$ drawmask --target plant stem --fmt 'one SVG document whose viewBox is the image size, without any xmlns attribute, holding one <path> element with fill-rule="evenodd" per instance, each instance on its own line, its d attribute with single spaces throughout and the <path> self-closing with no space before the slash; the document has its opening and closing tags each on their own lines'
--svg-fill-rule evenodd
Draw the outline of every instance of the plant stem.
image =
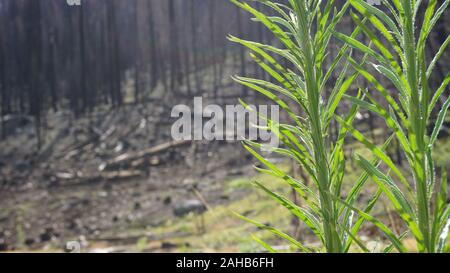
<svg viewBox="0 0 450 273">
<path fill-rule="evenodd" d="M 416 197 L 418 209 L 418 221 L 419 227 L 424 237 L 424 242 L 425 249 L 418 249 L 422 252 L 427 252 L 432 251 L 431 243 L 429 239 L 430 232 L 429 227 L 428 195 L 427 182 L 427 170 L 426 166 L 427 154 L 425 142 L 426 128 L 423 124 L 425 119 L 420 107 L 422 103 L 429 103 L 420 100 L 419 81 L 420 78 L 418 74 L 417 61 L 418 56 L 415 49 L 414 22 L 413 7 L 410 0 L 403 1 L 405 14 L 404 29 L 404 42 L 406 61 L 406 76 L 411 89 L 410 120 L 411 128 L 409 136 L 414 154 L 414 159 L 413 166 L 416 188 Z"/>
<path fill-rule="evenodd" d="M 309 102 L 308 106 L 310 114 L 311 135 L 314 147 L 314 154 L 317 170 L 317 176 L 320 195 L 321 207 L 326 248 L 328 253 L 336 253 L 342 251 L 341 243 L 336 228 L 336 219 L 333 199 L 329 197 L 331 183 L 329 173 L 325 143 L 320 113 L 320 84 L 317 79 L 316 73 L 316 69 L 320 71 L 323 65 L 315 63 L 315 48 L 312 43 L 313 39 L 311 31 L 308 27 L 307 16 L 302 16 L 302 14 L 308 14 L 307 6 L 305 0 L 299 4 L 300 12 L 298 21 L 300 33 L 300 37 L 309 37 L 302 39 L 302 50 L 305 57 L 305 74 L 306 90 Z"/>
</svg>

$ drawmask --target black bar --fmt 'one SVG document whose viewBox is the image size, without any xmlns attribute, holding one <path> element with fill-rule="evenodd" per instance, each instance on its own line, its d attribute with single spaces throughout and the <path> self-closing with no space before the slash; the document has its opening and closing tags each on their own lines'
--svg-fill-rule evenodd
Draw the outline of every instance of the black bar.
<svg viewBox="0 0 450 273">
<path fill-rule="evenodd" d="M 287 273 L 294 272 L 307 272 L 312 269 L 316 272 L 355 272 L 365 272 L 369 269 L 384 272 L 392 272 L 397 268 L 403 272 L 410 269 L 415 269 L 419 266 L 425 266 L 428 272 L 434 266 L 440 266 L 448 264 L 450 255 L 446 254 L 438 255 L 412 254 L 286 254 L 0 254 L 0 264 L 2 268 L 10 268 L 17 272 L 24 267 L 34 269 L 26 272 L 42 271 L 47 272 L 55 271 L 56 272 L 109 272 L 105 269 L 114 269 L 114 272 L 146 272 L 150 273 L 177 272 L 212 272 L 216 273 L 229 272 L 247 273 L 258 272 L 270 273 L 275 272 Z"/>
</svg>

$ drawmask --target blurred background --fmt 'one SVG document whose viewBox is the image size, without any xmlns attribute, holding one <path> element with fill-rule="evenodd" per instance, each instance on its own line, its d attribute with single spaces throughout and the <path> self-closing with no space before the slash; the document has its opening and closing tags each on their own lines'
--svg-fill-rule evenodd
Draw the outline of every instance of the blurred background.
<svg viewBox="0 0 450 273">
<path fill-rule="evenodd" d="M 79 242 L 84 252 L 199 252 L 256 252 L 261 251 L 249 234 L 255 234 L 281 249 L 285 248 L 282 242 L 231 215 L 230 210 L 237 211 L 251 218 L 274 224 L 288 232 L 307 238 L 302 228 L 286 211 L 252 188 L 249 182 L 255 179 L 289 194 L 289 190 L 269 176 L 258 174 L 253 170 L 254 160 L 241 147 L 239 142 L 211 141 L 173 141 L 170 133 L 174 119 L 169 116 L 174 105 L 181 104 L 192 105 L 194 96 L 202 96 L 204 104 L 236 105 L 239 97 L 252 104 L 272 104 L 264 98 L 233 83 L 230 77 L 236 74 L 272 80 L 250 59 L 246 50 L 226 40 L 228 34 L 278 46 L 271 35 L 245 13 L 226 0 L 81 0 L 81 5 L 71 5 L 65 0 L 0 0 L 0 251 L 67 251 L 66 244 L 71 241 Z M 377 142 L 385 138 L 386 130 L 382 122 L 368 113 L 361 113 L 358 118 L 358 127 Z M 448 12 L 433 31 L 427 50 L 432 57 L 445 39 L 450 28 Z M 450 168 L 449 118 L 440 139 L 437 157 L 440 164 Z M 435 89 L 449 71 L 450 56 L 446 52 L 437 67 L 431 87 Z M 291 162 L 277 158 L 270 158 L 284 169 L 295 172 Z M 355 25 L 345 17 L 338 28 L 347 34 Z M 404 160 L 395 145 L 391 146 L 390 152 L 400 165 Z M 349 164 L 347 181 L 359 175 L 354 165 Z M 333 41 L 330 50 L 331 55 L 336 54 L 340 44 Z M 366 229 L 368 239 L 379 236 L 376 230 Z M 363 148 L 349 145 L 348 161 L 354 151 Z M 380 214 L 390 217 L 389 208 L 380 208 Z M 257 8 L 270 13 L 261 3 L 253 3 Z M 347 106 L 343 105 L 339 111 L 344 113 Z M 345 1 L 335 1 L 338 7 Z M 367 85 L 363 80 L 356 85 Z"/>
</svg>

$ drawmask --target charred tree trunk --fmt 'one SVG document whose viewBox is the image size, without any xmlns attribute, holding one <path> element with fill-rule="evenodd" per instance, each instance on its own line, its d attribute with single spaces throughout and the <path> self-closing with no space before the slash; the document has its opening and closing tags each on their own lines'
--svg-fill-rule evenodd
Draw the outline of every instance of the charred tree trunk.
<svg viewBox="0 0 450 273">
<path fill-rule="evenodd" d="M 30 23 L 28 27 L 29 35 L 28 33 L 31 58 L 30 59 L 30 65 L 29 96 L 29 106 L 31 115 L 35 118 L 35 125 L 37 141 L 37 147 L 39 151 L 42 145 L 41 126 L 41 104 L 42 98 L 41 87 L 42 55 L 42 48 L 41 9 L 41 2 L 37 1 L 33 1 L 30 5 Z"/>
<path fill-rule="evenodd" d="M 157 52 L 157 43 L 155 31 L 155 27 L 154 25 L 152 0 L 148 0 L 148 10 L 149 36 L 150 42 L 149 40 L 150 52 L 150 77 L 151 89 L 155 88 L 157 85 L 159 77 L 159 73 L 158 62 L 159 62 Z"/>
<path fill-rule="evenodd" d="M 48 77 L 49 87 L 51 99 L 51 105 L 55 113 L 58 109 L 57 103 L 58 99 L 57 92 L 56 87 L 57 89 L 57 85 L 56 81 L 57 81 L 55 65 L 56 67 L 56 42 L 55 31 L 53 28 L 50 32 L 49 51 L 49 58 L 50 56 L 48 63 Z"/>
<path fill-rule="evenodd" d="M 215 31 L 215 13 L 216 7 L 215 5 L 216 1 L 210 1 L 210 7 L 209 5 L 210 11 L 209 10 L 210 17 L 209 15 L 210 32 L 211 56 L 213 79 L 212 83 L 214 98 L 217 98 L 217 90 L 218 86 L 217 73 L 216 54 Z"/>
<path fill-rule="evenodd" d="M 191 40 L 193 55 L 193 70 L 195 82 L 196 90 L 197 88 L 196 93 L 197 93 L 201 92 L 202 88 L 200 87 L 202 86 L 201 79 L 199 76 L 200 69 L 199 66 L 198 47 L 197 44 L 197 25 L 196 23 L 197 19 L 196 8 L 197 8 L 195 4 L 197 0 L 191 0 L 190 5 L 191 31 L 190 29 L 191 36 Z"/>
<path fill-rule="evenodd" d="M 108 30 L 109 46 L 108 53 L 109 51 L 110 68 L 110 72 L 112 83 L 113 95 L 112 99 L 113 105 L 117 107 L 122 105 L 121 83 L 120 66 L 119 45 L 117 28 L 116 13 L 116 7 L 115 9 L 116 1 L 114 0 L 108 0 L 107 3 L 108 13 L 107 11 L 108 19 Z"/>
<path fill-rule="evenodd" d="M 245 51 L 244 47 L 240 47 L 239 49 L 240 69 L 240 73 L 243 76 L 247 75 L 246 74 L 246 66 Z M 243 37 L 244 32 L 243 30 L 242 21 L 242 17 L 241 10 L 238 8 L 236 8 L 237 16 L 237 23 L 238 37 Z M 244 94 L 247 90 L 247 89 L 243 84 L 242 86 L 242 91 Z"/>
<path fill-rule="evenodd" d="M 182 83 L 182 79 L 179 67 L 180 62 L 179 53 L 179 44 L 177 32 L 177 25 L 175 5 L 175 0 L 168 0 L 168 6 L 169 10 L 168 15 L 169 23 L 170 51 L 169 55 L 170 61 L 170 88 L 172 92 L 178 93 L 178 85 Z"/>
<path fill-rule="evenodd" d="M 80 61 L 80 85 L 82 101 L 82 113 L 85 113 L 87 108 L 89 107 L 87 91 L 86 74 L 86 68 L 87 68 L 85 64 L 86 60 L 85 53 L 86 50 L 85 45 L 85 41 L 84 18 L 84 5 L 80 5 L 79 8 L 78 26 L 79 30 L 79 39 Z"/>
<path fill-rule="evenodd" d="M 6 77 L 5 75 L 6 71 L 5 67 L 4 44 L 4 37 L 3 39 L 4 34 L 3 27 L 3 20 L 1 20 L 0 31 L 0 131 L 1 129 L 0 135 L 0 139 L 4 140 L 6 133 L 5 135 L 4 121 L 3 119 L 6 114 L 7 104 L 8 102 L 6 86 Z"/>
<path fill-rule="evenodd" d="M 135 32 L 135 57 L 134 55 L 135 60 L 134 67 L 135 71 L 134 75 L 135 79 L 134 78 L 135 84 L 135 93 L 134 95 L 135 99 L 135 103 L 138 103 L 140 100 L 140 61 L 141 55 L 140 57 L 139 29 L 139 25 L 138 0 L 134 0 L 134 12 L 135 18 L 134 22 Z"/>
</svg>

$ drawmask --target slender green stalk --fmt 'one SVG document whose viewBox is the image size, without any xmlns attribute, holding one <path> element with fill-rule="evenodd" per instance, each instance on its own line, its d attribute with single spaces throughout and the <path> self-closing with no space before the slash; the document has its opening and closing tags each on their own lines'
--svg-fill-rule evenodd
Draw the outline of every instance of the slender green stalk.
<svg viewBox="0 0 450 273">
<path fill-rule="evenodd" d="M 350 37 L 339 33 L 334 34 L 347 44 L 368 54 L 378 62 L 372 66 L 396 87 L 398 94 L 397 98 L 392 97 L 386 89 L 364 68 L 358 65 L 352 58 L 348 58 L 355 68 L 369 81 L 388 103 L 389 108 L 385 109 L 370 94 L 366 95 L 370 102 L 352 98 L 353 102 L 371 111 L 385 119 L 387 125 L 394 133 L 399 142 L 407 159 L 415 190 L 411 192 L 408 181 L 398 167 L 393 165 L 391 160 L 385 153 L 375 153 L 391 170 L 403 184 L 406 195 L 396 186 L 393 178 L 382 174 L 362 158 L 358 159 L 361 164 L 384 191 L 391 201 L 416 241 L 420 252 L 443 252 L 450 222 L 450 207 L 441 203 L 440 199 L 446 199 L 447 193 L 443 184 L 439 189 L 439 184 L 436 180 L 432 151 L 450 103 L 450 97 L 439 112 L 438 120 L 431 135 L 427 134 L 432 111 L 449 82 L 449 75 L 432 95 L 428 82 L 433 68 L 448 43 L 449 37 L 439 50 L 432 62 L 427 62 L 425 52 L 425 44 L 434 25 L 447 8 L 450 1 L 446 0 L 438 7 L 436 0 L 431 0 L 426 3 L 415 0 L 404 0 L 382 1 L 390 12 L 386 13 L 362 0 L 349 0 L 352 6 L 372 23 L 373 28 L 377 30 L 383 38 L 389 41 L 389 45 L 385 46 L 382 41 L 360 22 L 359 17 L 352 13 L 352 17 L 376 46 L 378 50 L 372 50 Z M 363 142 L 359 133 L 349 125 L 345 125 L 356 138 L 370 148 L 371 143 Z M 424 19 L 419 23 L 417 17 L 422 4 L 426 6 Z M 433 191 L 439 191 L 434 199 Z"/>
<path fill-rule="evenodd" d="M 317 54 L 313 39 L 310 32 L 309 23 L 306 16 L 298 16 L 299 40 L 301 40 L 301 46 L 304 57 L 304 80 L 306 83 L 306 91 L 308 99 L 307 109 L 310 114 L 310 125 L 312 134 L 311 137 L 313 142 L 314 156 L 316 164 L 318 184 L 322 208 L 326 247 L 329 252 L 339 252 L 341 248 L 341 244 L 336 224 L 337 219 L 334 213 L 335 209 L 332 200 L 327 192 L 329 193 L 331 184 L 329 173 L 327 152 L 325 148 L 324 129 L 321 121 L 321 117 L 320 92 L 320 83 L 317 78 L 316 73 L 316 69 L 320 71 L 323 69 L 321 63 L 317 64 L 315 57 Z M 304 14 L 308 14 L 308 9 L 306 1 L 300 1 L 295 9 L 300 15 Z"/>
<path fill-rule="evenodd" d="M 283 196 L 268 189 L 263 185 L 256 182 L 256 186 L 285 207 L 306 224 L 322 243 L 325 250 L 331 253 L 348 252 L 353 241 L 362 246 L 357 235 L 359 228 L 366 219 L 360 216 L 354 224 L 352 211 L 340 202 L 341 190 L 345 167 L 343 147 L 346 129 L 342 127 L 337 142 L 330 138 L 329 126 L 341 99 L 359 74 L 355 72 L 348 77 L 349 63 L 339 65 L 350 47 L 344 46 L 334 58 L 331 67 L 325 67 L 325 59 L 329 53 L 328 47 L 333 30 L 347 10 L 348 3 L 340 10 L 334 9 L 334 1 L 315 1 L 289 0 L 287 6 L 273 1 L 259 1 L 277 14 L 269 16 L 255 9 L 247 3 L 235 0 L 230 1 L 255 16 L 254 20 L 266 26 L 282 44 L 282 48 L 244 40 L 230 36 L 230 40 L 246 47 L 253 53 L 249 54 L 277 83 L 242 77 L 235 77 L 236 81 L 270 98 L 289 114 L 292 122 L 288 124 L 281 124 L 268 119 L 268 128 L 277 135 L 283 144 L 283 148 L 275 148 L 271 151 L 290 157 L 297 162 L 308 175 L 313 185 L 284 173 L 254 150 L 263 146 L 247 140 L 243 146 L 267 167 L 259 170 L 281 178 L 297 191 L 306 207 L 299 206 Z M 285 233 L 241 216 L 239 217 L 268 230 L 290 242 L 294 246 L 305 252 L 318 250 L 306 247 Z M 352 189 L 352 193 L 346 201 L 349 205 L 353 205 L 369 176 L 363 174 Z M 342 69 L 337 81 L 331 83 L 332 87 L 331 95 L 327 98 L 325 90 L 328 86 L 330 77 L 337 67 Z M 354 106 L 345 120 L 351 124 L 357 112 L 358 106 Z M 273 55 L 277 55 L 290 63 L 289 69 L 278 63 Z M 295 109 L 289 106 L 287 99 L 296 103 Z M 357 28 L 351 36 L 356 37 L 361 30 Z M 370 212 L 372 204 L 364 210 Z M 368 248 L 361 247 L 364 252 Z M 375 202 L 379 195 L 373 198 Z"/>
</svg>

